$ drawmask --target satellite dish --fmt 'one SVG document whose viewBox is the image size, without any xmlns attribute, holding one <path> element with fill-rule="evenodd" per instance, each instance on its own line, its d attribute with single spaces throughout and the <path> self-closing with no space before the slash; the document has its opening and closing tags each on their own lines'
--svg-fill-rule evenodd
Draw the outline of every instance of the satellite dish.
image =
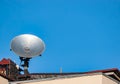
<svg viewBox="0 0 120 84">
<path fill-rule="evenodd" d="M 11 50 L 17 54 L 18 55 L 19 55 L 21 62 L 20 65 L 23 67 L 24 67 L 24 74 L 27 75 L 29 74 L 28 70 L 29 64 L 30 59 L 33 57 L 40 55 L 40 57 L 43 52 L 45 48 L 45 45 L 43 41 L 38 37 L 34 35 L 30 34 L 21 34 L 23 35 L 16 36 L 16 37 L 12 39 L 11 44 L 11 49 L 9 50 Z M 24 63 L 25 64 L 21 64 L 23 61 Z"/>
<path fill-rule="evenodd" d="M 11 48 L 15 53 L 21 57 L 30 58 L 34 57 L 35 56 L 41 55 L 43 52 L 45 48 L 45 45 L 43 41 L 38 37 L 34 35 L 28 34 L 25 34 L 17 36 L 14 38 L 13 39 L 11 42 Z"/>
</svg>

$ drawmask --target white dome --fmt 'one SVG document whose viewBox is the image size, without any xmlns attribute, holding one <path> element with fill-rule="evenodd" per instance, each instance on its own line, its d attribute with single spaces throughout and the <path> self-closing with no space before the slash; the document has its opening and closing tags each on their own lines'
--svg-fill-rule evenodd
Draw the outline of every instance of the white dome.
<svg viewBox="0 0 120 84">
<path fill-rule="evenodd" d="M 29 58 L 40 55 L 42 54 L 45 48 L 45 44 L 44 43 L 41 39 L 34 35 L 28 34 L 23 34 L 18 36 L 17 36 L 14 38 L 13 39 L 11 42 L 11 48 L 15 53 L 21 57 Z"/>
</svg>

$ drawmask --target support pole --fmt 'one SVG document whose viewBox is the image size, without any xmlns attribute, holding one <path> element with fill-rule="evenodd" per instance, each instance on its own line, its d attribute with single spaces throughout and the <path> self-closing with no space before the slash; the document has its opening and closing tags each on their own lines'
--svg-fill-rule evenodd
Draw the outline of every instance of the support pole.
<svg viewBox="0 0 120 84">
<path fill-rule="evenodd" d="M 20 57 L 21 62 L 21 64 L 23 60 L 24 64 L 20 65 L 24 68 L 24 74 L 25 76 L 29 75 L 28 66 L 29 68 L 29 61 L 31 58 Z"/>
<path fill-rule="evenodd" d="M 25 75 L 29 75 L 28 69 L 29 65 L 29 60 L 28 62 L 27 57 L 24 61 L 24 73 Z"/>
</svg>

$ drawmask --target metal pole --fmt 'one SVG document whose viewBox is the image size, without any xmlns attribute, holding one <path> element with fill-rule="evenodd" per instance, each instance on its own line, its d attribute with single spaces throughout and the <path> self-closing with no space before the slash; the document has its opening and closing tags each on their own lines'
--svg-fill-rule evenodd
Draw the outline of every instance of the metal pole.
<svg viewBox="0 0 120 84">
<path fill-rule="evenodd" d="M 25 75 L 29 75 L 28 69 L 29 65 L 28 64 L 29 60 L 26 58 L 24 61 L 24 73 Z"/>
</svg>

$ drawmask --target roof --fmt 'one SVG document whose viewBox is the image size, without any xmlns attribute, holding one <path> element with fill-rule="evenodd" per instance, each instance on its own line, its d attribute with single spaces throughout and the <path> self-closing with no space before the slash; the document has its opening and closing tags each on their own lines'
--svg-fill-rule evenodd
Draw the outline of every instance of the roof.
<svg viewBox="0 0 120 84">
<path fill-rule="evenodd" d="M 3 58 L 0 62 L 0 64 L 4 65 L 5 64 L 10 64 L 10 59 L 7 59 Z"/>
<path fill-rule="evenodd" d="M 110 69 L 98 70 L 91 71 L 85 72 L 75 72 L 63 73 L 31 73 L 31 75 L 68 75 L 79 74 L 83 74 L 96 73 L 100 72 L 104 73 L 109 72 L 118 72 L 119 74 L 119 70 L 116 68 L 112 68 Z"/>
<path fill-rule="evenodd" d="M 120 73 L 118 69 L 117 68 L 113 68 L 111 69 L 97 70 L 93 71 L 83 72 L 77 72 L 63 73 L 32 73 L 28 75 L 27 76 L 23 75 L 18 76 L 18 79 L 21 80 L 29 80 L 38 79 L 42 79 L 56 77 L 56 78 L 62 76 L 69 76 L 76 75 L 80 75 L 84 74 L 82 75 L 86 74 L 87 75 L 95 73 L 103 73 L 103 74 L 112 78 L 118 81 L 120 81 Z"/>
<path fill-rule="evenodd" d="M 100 72 L 104 73 L 109 72 L 118 72 L 120 71 L 116 68 L 112 68 L 110 69 L 98 70 L 91 71 L 85 72 L 83 73 L 93 73 Z"/>
<path fill-rule="evenodd" d="M 0 65 L 5 65 L 12 64 L 16 65 L 16 63 L 12 61 L 12 60 L 8 58 L 9 59 L 4 58 L 0 61 Z"/>
<path fill-rule="evenodd" d="M 111 69 L 97 70 L 94 71 L 82 72 L 83 73 L 79 72 L 65 73 L 33 73 L 26 76 L 26 80 L 25 77 L 25 75 L 18 76 L 21 77 L 19 79 L 21 80 L 16 80 L 11 83 L 16 83 L 14 84 L 18 83 L 31 82 L 41 81 L 52 80 L 59 79 L 63 78 L 61 79 L 66 78 L 71 78 L 75 77 L 88 76 L 101 74 L 111 79 L 112 80 L 117 82 L 118 84 L 120 81 L 120 73 L 118 69 L 117 68 L 113 68 Z"/>
</svg>

